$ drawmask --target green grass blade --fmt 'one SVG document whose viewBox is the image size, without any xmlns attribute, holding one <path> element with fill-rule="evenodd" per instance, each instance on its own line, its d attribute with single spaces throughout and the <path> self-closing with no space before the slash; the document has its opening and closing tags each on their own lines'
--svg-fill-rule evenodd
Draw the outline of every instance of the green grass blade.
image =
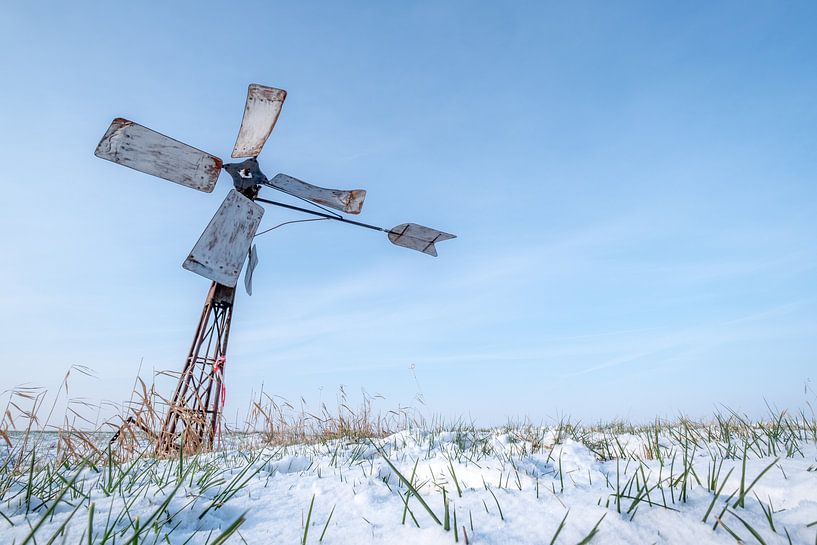
<svg viewBox="0 0 817 545">
<path fill-rule="evenodd" d="M 568 510 L 563 518 L 560 523 L 549 544 L 550 545 L 554 545 L 559 535 L 565 526 L 566 524 L 566 520 L 569 514 L 569 510 Z"/>
<path fill-rule="evenodd" d="M 746 495 L 760 479 L 766 473 L 779 461 L 779 458 L 774 458 L 776 459 L 764 469 L 760 473 L 751 483 L 744 491 L 742 486 L 741 494 L 733 505 L 733 507 L 743 507 L 744 503 L 744 499 Z"/>
<path fill-rule="evenodd" d="M 324 538 L 335 509 L 335 505 L 333 505 L 333 507 L 325 524 L 324 525 L 322 532 L 319 538 L 319 543 L 320 541 L 321 543 Z"/>
<path fill-rule="evenodd" d="M 760 535 L 749 523 L 739 516 L 733 511 L 730 510 L 729 513 L 740 521 L 743 525 L 755 538 L 761 545 L 767 545 Z"/>
<path fill-rule="evenodd" d="M 210 545 L 220 545 L 224 543 L 232 534 L 236 532 L 241 525 L 246 521 L 246 517 L 247 511 L 245 511 L 218 536 L 216 538 Z"/>
<path fill-rule="evenodd" d="M 601 523 L 606 516 L 606 512 L 591 530 L 586 537 L 581 540 L 577 545 L 585 545 L 591 541 L 595 536 L 598 532 L 598 529 Z"/>
<path fill-rule="evenodd" d="M 382 450 L 372 442 L 372 444 L 376 450 L 380 453 L 384 460 L 406 486 L 409 490 L 418 500 L 432 518 L 438 525 L 442 525 L 442 522 L 428 505 L 410 481 L 409 482 L 401 472 L 395 467 Z"/>
<path fill-rule="evenodd" d="M 304 528 L 304 532 L 302 540 L 302 545 L 306 545 L 310 522 L 315 500 L 315 494 L 313 494 L 310 504 L 305 524 Z"/>
</svg>

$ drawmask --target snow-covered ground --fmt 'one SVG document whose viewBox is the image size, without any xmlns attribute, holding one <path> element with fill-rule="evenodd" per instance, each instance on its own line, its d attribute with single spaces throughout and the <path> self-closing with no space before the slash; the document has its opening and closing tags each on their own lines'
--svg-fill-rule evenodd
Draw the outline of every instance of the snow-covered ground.
<svg viewBox="0 0 817 545">
<path fill-rule="evenodd" d="M 165 543 L 180 544 L 229 543 L 422 544 L 455 543 L 492 544 L 719 543 L 814 544 L 817 537 L 817 447 L 811 429 L 745 428 L 733 432 L 718 425 L 694 428 L 679 423 L 638 430 L 612 427 L 590 430 L 533 428 L 523 426 L 484 430 L 467 427 L 432 431 L 417 429 L 374 440 L 339 439 L 315 444 L 233 450 L 161 462 L 144 457 L 124 464 L 99 463 L 92 467 L 49 466 L 13 477 L 0 471 L 0 542 L 22 544 L 33 533 L 37 543 L 129 543 Z"/>
</svg>

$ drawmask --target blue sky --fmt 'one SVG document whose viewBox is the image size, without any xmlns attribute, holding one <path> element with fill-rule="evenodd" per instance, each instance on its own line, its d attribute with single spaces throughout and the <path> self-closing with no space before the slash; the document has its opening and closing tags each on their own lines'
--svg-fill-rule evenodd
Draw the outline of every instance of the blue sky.
<svg viewBox="0 0 817 545">
<path fill-rule="evenodd" d="M 260 237 L 254 296 L 239 294 L 228 356 L 228 413 L 241 408 L 260 387 L 289 399 L 333 401 L 338 386 L 385 396 L 384 409 L 423 400 L 425 413 L 472 417 L 489 424 L 524 415 L 535 421 L 566 413 L 585 420 L 707 413 L 720 404 L 759 414 L 766 401 L 797 408 L 817 364 L 817 89 L 814 3 L 609 3 L 383 2 L 213 4 L 199 3 L 15 3 L 4 6 L 0 23 L 0 153 L 2 164 L 0 329 L 5 361 L 0 391 L 25 382 L 54 388 L 70 364 L 90 365 L 98 376 L 74 381 L 70 395 L 117 401 L 126 398 L 141 359 L 144 371 L 180 368 L 209 282 L 179 267 L 231 184 L 226 172 L 210 196 L 98 160 L 92 152 L 112 117 L 123 116 L 227 159 L 240 122 L 247 85 L 252 81 L 289 90 L 283 113 L 259 161 L 268 177 L 280 171 L 325 187 L 368 189 L 361 221 L 390 226 L 413 220 L 460 236 L 440 245 L 437 259 L 390 245 L 381 234 L 325 222 L 289 226 Z M 263 226 L 297 217 L 269 208 Z"/>
</svg>

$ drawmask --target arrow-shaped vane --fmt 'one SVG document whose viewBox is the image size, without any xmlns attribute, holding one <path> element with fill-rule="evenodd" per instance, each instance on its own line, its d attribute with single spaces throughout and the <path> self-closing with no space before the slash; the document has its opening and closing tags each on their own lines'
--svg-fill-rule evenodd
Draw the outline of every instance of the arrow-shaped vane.
<svg viewBox="0 0 817 545">
<path fill-rule="evenodd" d="M 393 244 L 413 249 L 437 257 L 437 252 L 434 243 L 455 238 L 457 236 L 412 223 L 407 223 L 395 227 L 388 231 L 388 238 Z"/>
<path fill-rule="evenodd" d="M 437 256 L 435 243 L 456 238 L 457 236 L 413 223 L 402 224 L 390 229 L 351 220 L 341 217 L 262 198 L 256 198 L 255 201 L 309 214 L 320 217 L 387 233 L 389 240 L 396 245 L 416 250 L 435 257 Z"/>
</svg>

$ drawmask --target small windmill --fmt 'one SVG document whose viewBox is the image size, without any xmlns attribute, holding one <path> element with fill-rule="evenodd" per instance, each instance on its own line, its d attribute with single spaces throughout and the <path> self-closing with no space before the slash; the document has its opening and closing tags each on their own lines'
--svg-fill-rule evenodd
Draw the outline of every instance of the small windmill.
<svg viewBox="0 0 817 545">
<path fill-rule="evenodd" d="M 273 205 L 323 218 L 384 232 L 393 244 L 436 256 L 435 244 L 456 236 L 409 222 L 389 229 L 350 220 L 328 209 L 353 214 L 360 213 L 366 194 L 366 190 L 341 190 L 321 188 L 281 173 L 268 180 L 256 161 L 277 120 L 287 93 L 280 89 L 250 84 L 242 122 L 231 157 L 247 159 L 240 163 L 224 164 L 219 158 L 125 119 L 115 118 L 96 148 L 95 156 L 204 192 L 212 192 L 223 168 L 232 176 L 234 186 L 222 203 L 181 266 L 212 281 L 190 349 L 156 443 L 156 453 L 166 454 L 181 448 L 190 451 L 211 448 L 218 429 L 224 398 L 224 368 L 237 282 L 245 261 L 249 263 L 245 275 L 245 288 L 251 293 L 253 271 L 258 260 L 253 241 L 265 210 L 257 202 Z M 269 187 L 315 205 L 319 211 L 258 197 L 261 186 Z"/>
</svg>

